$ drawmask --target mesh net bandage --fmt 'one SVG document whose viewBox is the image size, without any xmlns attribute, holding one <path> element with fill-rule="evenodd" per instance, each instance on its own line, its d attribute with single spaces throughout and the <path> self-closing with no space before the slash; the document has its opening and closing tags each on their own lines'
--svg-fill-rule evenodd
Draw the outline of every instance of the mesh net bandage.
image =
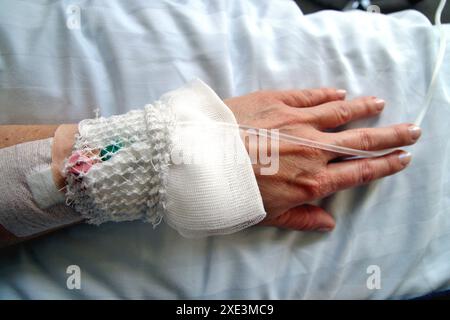
<svg viewBox="0 0 450 320">
<path fill-rule="evenodd" d="M 108 221 L 123 221 L 140 219 L 157 224 L 161 219 L 166 203 L 165 194 L 171 144 L 170 133 L 173 124 L 172 114 L 168 108 L 157 101 L 154 105 L 146 105 L 143 110 L 134 110 L 122 115 L 105 118 L 83 120 L 79 125 L 79 132 L 74 147 L 75 151 L 66 163 L 65 173 L 67 181 L 67 190 L 66 194 L 67 202 L 72 205 L 86 218 L 88 223 L 99 224 Z M 73 163 L 79 164 L 74 168 Z"/>
<path fill-rule="evenodd" d="M 185 86 L 162 96 L 160 100 L 139 110 L 134 110 L 122 115 L 81 121 L 72 156 L 67 159 L 64 171 L 67 182 L 66 200 L 90 223 L 99 224 L 109 221 L 119 221 L 142 220 L 157 225 L 162 218 L 182 235 L 188 237 L 198 237 L 236 232 L 261 221 L 265 216 L 262 200 L 248 155 L 239 135 L 239 128 L 231 126 L 222 127 L 220 123 L 237 124 L 233 114 L 214 92 L 200 80 L 194 80 Z"/>
</svg>

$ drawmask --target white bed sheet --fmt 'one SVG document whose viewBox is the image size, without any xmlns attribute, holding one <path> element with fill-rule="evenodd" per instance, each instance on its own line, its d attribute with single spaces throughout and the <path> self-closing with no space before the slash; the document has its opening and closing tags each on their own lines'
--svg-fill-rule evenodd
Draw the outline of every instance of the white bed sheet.
<svg viewBox="0 0 450 320">
<path fill-rule="evenodd" d="M 94 116 L 93 110 L 99 106 L 102 115 L 121 113 L 149 102 L 195 77 L 201 78 L 225 98 L 255 90 L 332 86 L 348 89 L 349 96 L 376 95 L 387 100 L 387 107 L 380 118 L 360 121 L 352 126 L 378 126 L 414 120 L 423 104 L 438 45 L 437 31 L 420 13 L 408 11 L 389 16 L 360 12 L 341 13 L 328 11 L 304 16 L 292 1 L 166 1 L 26 1 L 0 0 L 0 123 L 54 123 L 75 121 Z M 406 171 L 372 185 L 339 193 L 323 203 L 337 218 L 337 229 L 329 234 L 304 233 L 257 226 L 234 235 L 187 241 L 164 224 L 153 231 L 151 225 L 136 223 L 105 224 L 100 227 L 83 225 L 67 229 L 0 254 L 0 298 L 325 298 L 408 298 L 450 288 L 450 200 L 449 187 L 450 49 L 446 55 L 431 108 L 423 124 L 423 137 L 417 145 L 409 149 L 415 158 Z M 76 264 L 82 269 L 82 290 L 69 290 L 66 286 L 66 267 Z M 367 269 L 372 264 L 381 268 L 381 290 L 367 289 Z M 81 9 L 80 29 L 67 29 L 68 7 L 73 3 Z"/>
</svg>

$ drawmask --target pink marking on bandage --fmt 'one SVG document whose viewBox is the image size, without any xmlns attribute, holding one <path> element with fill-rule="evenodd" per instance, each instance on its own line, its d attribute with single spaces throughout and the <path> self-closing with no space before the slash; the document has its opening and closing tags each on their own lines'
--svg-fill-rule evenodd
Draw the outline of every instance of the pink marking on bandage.
<svg viewBox="0 0 450 320">
<path fill-rule="evenodd" d="M 90 158 L 84 154 L 80 151 L 75 151 L 68 159 L 68 164 L 70 168 L 68 172 L 75 175 L 79 175 L 81 173 L 87 173 L 90 169 L 94 163 L 93 159 Z"/>
</svg>

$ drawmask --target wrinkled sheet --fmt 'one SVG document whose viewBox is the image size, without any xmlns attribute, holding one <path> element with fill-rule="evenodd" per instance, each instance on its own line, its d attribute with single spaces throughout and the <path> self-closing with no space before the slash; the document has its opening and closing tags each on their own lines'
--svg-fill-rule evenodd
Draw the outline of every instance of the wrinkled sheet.
<svg viewBox="0 0 450 320">
<path fill-rule="evenodd" d="M 355 122 L 352 126 L 381 126 L 414 120 L 422 107 L 438 47 L 438 32 L 419 12 L 407 11 L 388 16 L 362 12 L 341 13 L 329 11 L 303 16 L 293 1 L 245 1 L 123 1 L 30 1 L 0 0 L 0 123 L 49 123 L 72 122 L 94 116 L 97 107 L 104 116 L 120 113 L 146 104 L 195 77 L 201 78 L 225 98 L 260 89 L 279 89 L 330 86 L 347 89 L 350 97 L 375 94 L 388 102 L 381 117 Z M 328 234 L 295 232 L 266 227 L 255 227 L 233 235 L 188 241 L 164 224 L 153 230 L 151 225 L 140 223 L 109 223 L 98 227 L 82 225 L 62 230 L 51 235 L 0 253 L 0 298 L 290 298 L 355 298 L 359 299 L 410 298 L 450 288 L 450 148 L 449 144 L 450 94 L 450 53 L 448 49 L 430 110 L 422 126 L 424 135 L 417 145 L 408 149 L 413 153 L 413 162 L 406 171 L 368 186 L 340 192 L 322 203 L 337 219 L 336 230 Z M 68 265 L 78 265 L 81 270 L 81 290 L 69 290 L 66 286 Z M 381 273 L 381 290 L 367 288 L 368 266 L 379 266 Z M 71 3 L 80 7 L 80 28 L 67 28 Z"/>
</svg>

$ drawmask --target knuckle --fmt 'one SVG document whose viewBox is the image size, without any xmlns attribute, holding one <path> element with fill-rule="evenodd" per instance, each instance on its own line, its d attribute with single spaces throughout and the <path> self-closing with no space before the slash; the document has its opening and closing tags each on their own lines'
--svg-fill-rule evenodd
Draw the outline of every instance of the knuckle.
<svg viewBox="0 0 450 320">
<path fill-rule="evenodd" d="M 312 91 L 307 89 L 306 90 L 302 90 L 298 97 L 299 97 L 298 102 L 305 105 L 312 105 L 313 103 L 313 97 L 314 95 Z"/>
<path fill-rule="evenodd" d="M 311 110 L 307 109 L 309 110 L 299 110 L 302 116 L 303 121 L 302 122 L 309 124 L 313 126 L 321 122 L 321 114 L 312 109 Z"/>
<path fill-rule="evenodd" d="M 359 148 L 362 150 L 370 150 L 374 145 L 374 140 L 370 133 L 366 130 L 359 130 L 358 133 L 359 144 Z"/>
<path fill-rule="evenodd" d="M 340 104 L 334 109 L 335 111 L 335 115 L 338 123 L 342 123 L 343 124 L 349 122 L 352 118 L 352 113 L 350 108 L 345 104 Z"/>
<path fill-rule="evenodd" d="M 316 199 L 321 196 L 322 185 L 321 181 L 319 179 L 312 177 L 307 178 L 303 177 L 302 176 L 300 180 L 297 180 L 297 183 L 301 192 L 304 196 L 305 199 L 310 200 Z"/>
<path fill-rule="evenodd" d="M 363 110 L 365 114 L 373 114 L 378 112 L 378 108 L 377 110 L 375 103 L 374 105 L 374 99 L 372 98 L 366 98 L 361 102 Z"/>
<path fill-rule="evenodd" d="M 332 179 L 324 179 L 321 187 L 322 193 L 325 196 L 330 194 L 334 192 L 336 192 L 340 190 L 344 184 L 345 181 L 339 177 L 337 176 Z"/>
<path fill-rule="evenodd" d="M 318 100 L 324 102 L 336 100 L 335 96 L 336 94 L 336 90 L 331 88 L 323 87 L 325 88 L 318 88 L 314 90 L 313 91 Z"/>
<path fill-rule="evenodd" d="M 323 88 L 321 91 L 324 95 L 325 98 L 329 100 L 333 99 L 335 97 L 337 89 L 333 88 Z"/>
<path fill-rule="evenodd" d="M 397 141 L 399 143 L 409 143 L 411 139 L 407 133 L 407 131 L 404 126 L 394 126 L 393 129 L 393 136 L 396 142 Z"/>
<path fill-rule="evenodd" d="M 327 193 L 327 179 L 326 175 L 322 173 L 319 173 L 309 179 L 308 183 L 304 186 L 310 199 L 316 199 L 321 197 Z"/>
<path fill-rule="evenodd" d="M 307 125 L 312 126 L 318 121 L 318 116 L 313 112 L 309 110 L 305 110 L 283 106 L 280 106 L 278 110 L 276 116 L 275 114 L 272 121 L 278 121 L 285 131 L 289 131 L 288 128 L 290 127 L 293 133 L 297 135 L 301 132 L 304 127 L 298 127 L 303 124 Z"/>
<path fill-rule="evenodd" d="M 373 115 L 378 113 L 378 109 L 377 109 L 375 104 L 374 103 L 374 99 L 370 97 L 360 97 L 362 98 L 357 98 L 351 101 L 351 103 L 357 112 L 358 116 L 369 115 Z"/>
<path fill-rule="evenodd" d="M 305 230 L 312 230 L 316 228 L 316 221 L 313 215 L 309 213 L 304 215 L 301 220 L 301 224 L 300 229 Z"/>
<path fill-rule="evenodd" d="M 283 127 L 297 124 L 305 121 L 306 115 L 307 114 L 300 113 L 294 108 L 279 106 L 278 105 L 273 115 L 273 121 L 278 123 L 279 125 Z"/>
<path fill-rule="evenodd" d="M 288 213 L 283 213 L 275 218 L 275 225 L 279 226 L 280 227 L 287 227 L 287 226 L 289 223 L 290 217 Z"/>
<path fill-rule="evenodd" d="M 386 157 L 385 160 L 385 166 L 387 173 L 385 174 L 392 174 L 402 169 L 403 168 L 398 157 Z"/>
<path fill-rule="evenodd" d="M 362 160 L 364 161 L 360 161 L 358 169 L 358 177 L 357 182 L 360 184 L 365 184 L 375 179 L 375 172 L 373 166 L 370 161 L 366 160 Z"/>
<path fill-rule="evenodd" d="M 314 95 L 312 91 L 308 89 L 304 89 L 306 90 L 302 90 L 303 95 L 307 98 L 311 99 Z"/>
</svg>

